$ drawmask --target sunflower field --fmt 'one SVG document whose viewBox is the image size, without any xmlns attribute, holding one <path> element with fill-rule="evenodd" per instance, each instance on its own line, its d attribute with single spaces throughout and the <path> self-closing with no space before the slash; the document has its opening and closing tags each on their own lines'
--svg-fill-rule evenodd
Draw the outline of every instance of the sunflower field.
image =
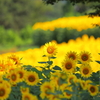
<svg viewBox="0 0 100 100">
<path fill-rule="evenodd" d="M 0 100 L 99 100 L 100 98 L 100 63 L 99 58 L 100 60 L 100 55 L 99 51 L 100 49 L 99 45 L 100 41 L 100 38 L 95 39 L 92 35 L 89 39 L 89 37 L 85 34 L 82 38 L 78 38 L 75 40 L 71 40 L 67 43 L 64 42 L 60 44 L 53 40 L 53 41 L 47 43 L 39 48 L 33 49 L 29 49 L 25 51 L 21 51 L 14 53 L 8 53 L 0 55 Z M 95 46 L 95 51 L 94 49 Z"/>
</svg>

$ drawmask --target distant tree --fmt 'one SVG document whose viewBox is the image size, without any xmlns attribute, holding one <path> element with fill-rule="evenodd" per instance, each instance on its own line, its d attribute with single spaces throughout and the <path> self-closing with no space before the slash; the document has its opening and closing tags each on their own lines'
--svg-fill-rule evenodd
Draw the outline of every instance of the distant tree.
<svg viewBox="0 0 100 100">
<path fill-rule="evenodd" d="M 17 30 L 19 30 L 27 26 L 28 25 L 32 25 L 36 23 L 37 22 L 51 20 L 52 18 L 56 18 L 59 17 L 61 12 L 60 13 L 59 9 L 56 9 L 54 12 L 54 6 L 51 5 L 47 6 L 43 4 L 42 0 L 0 0 L 0 25 L 4 26 L 4 28 L 9 29 L 9 28 Z"/>
<path fill-rule="evenodd" d="M 56 3 L 60 1 L 69 1 L 74 5 L 78 3 L 88 4 L 89 3 L 94 3 L 94 6 L 93 4 L 92 8 L 94 11 L 95 12 L 90 12 L 89 15 L 92 16 L 100 16 L 100 0 L 43 0 L 43 2 L 47 3 L 45 4 L 50 4 L 54 5 Z"/>
</svg>

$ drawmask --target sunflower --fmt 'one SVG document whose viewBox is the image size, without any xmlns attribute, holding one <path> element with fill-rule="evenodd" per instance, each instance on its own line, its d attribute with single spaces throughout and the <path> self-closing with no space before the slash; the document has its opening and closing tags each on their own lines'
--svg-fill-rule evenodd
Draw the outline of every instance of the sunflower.
<svg viewBox="0 0 100 100">
<path fill-rule="evenodd" d="M 72 96 L 73 95 L 67 92 L 63 92 L 64 98 L 70 99 Z M 68 91 L 72 92 L 72 87 L 67 87 L 63 90 L 68 90 Z"/>
<path fill-rule="evenodd" d="M 72 51 L 74 52 L 72 52 L 71 50 L 69 53 L 68 51 L 65 57 L 65 59 L 70 58 L 75 61 L 79 60 L 78 59 L 78 55 L 77 52 Z"/>
<path fill-rule="evenodd" d="M 16 85 L 19 81 L 20 83 L 20 79 L 19 76 L 20 78 L 19 74 L 17 74 L 16 70 L 11 71 L 8 75 L 7 73 L 6 77 L 9 79 L 11 80 L 9 80 L 12 85 Z"/>
<path fill-rule="evenodd" d="M 68 73 L 68 72 L 73 73 L 75 69 L 75 65 L 77 65 L 74 63 L 76 62 L 71 59 L 67 59 L 62 62 L 62 67 L 65 72 Z"/>
<path fill-rule="evenodd" d="M 44 47 L 44 51 L 47 56 L 50 57 L 55 56 L 57 52 L 57 50 L 56 45 L 52 42 L 53 43 L 50 42 L 48 43 L 46 43 Z"/>
<path fill-rule="evenodd" d="M 80 70 L 81 76 L 86 78 L 90 77 L 92 73 L 92 69 L 90 65 L 86 63 L 85 63 L 80 66 Z"/>
<path fill-rule="evenodd" d="M 79 79 L 79 81 L 80 85 L 83 90 L 86 90 L 88 85 L 87 85 L 86 81 Z"/>
<path fill-rule="evenodd" d="M 23 93 L 28 92 L 29 94 L 29 88 L 27 87 L 22 87 L 21 85 L 20 89 L 21 93 Z"/>
<path fill-rule="evenodd" d="M 30 93 L 26 92 L 22 94 L 22 100 L 38 100 L 38 98 L 34 95 L 33 95 Z"/>
<path fill-rule="evenodd" d="M 28 73 L 28 70 L 25 76 L 25 81 L 27 84 L 32 86 L 37 84 L 39 82 L 39 78 L 37 73 L 35 72 L 29 71 Z"/>
<path fill-rule="evenodd" d="M 16 71 L 19 75 L 20 81 L 20 82 L 24 81 L 25 77 L 26 70 L 23 68 L 17 68 Z"/>
<path fill-rule="evenodd" d="M 7 70 L 7 68 L 6 68 L 4 60 L 0 61 L 0 72 L 1 74 L 5 74 L 5 73 Z"/>
<path fill-rule="evenodd" d="M 83 63 L 87 62 L 91 62 L 92 61 L 91 58 L 92 58 L 90 53 L 85 51 L 82 51 L 79 55 L 79 60 Z"/>
<path fill-rule="evenodd" d="M 9 57 L 8 58 L 13 60 L 16 66 L 17 64 L 18 66 L 22 64 L 20 60 L 20 58 L 13 54 L 14 55 L 12 55 Z"/>
<path fill-rule="evenodd" d="M 70 75 L 69 73 L 67 80 L 67 81 L 69 85 L 74 83 L 75 85 L 78 81 L 77 77 L 73 74 Z"/>
<path fill-rule="evenodd" d="M 3 84 L 0 84 L 0 100 L 3 100 L 8 98 L 11 91 L 11 89 L 10 91 L 8 87 L 7 89 L 7 86 Z"/>
<path fill-rule="evenodd" d="M 54 93 L 54 85 L 52 83 L 48 82 L 44 82 L 40 87 L 41 94 L 40 95 L 43 100 L 46 96 L 46 98 L 50 98 L 51 95 L 53 95 L 48 93 L 50 92 Z"/>
<path fill-rule="evenodd" d="M 99 93 L 98 87 L 95 85 L 96 86 L 92 85 L 88 85 L 88 90 L 91 96 L 95 96 L 96 95 Z"/>
</svg>

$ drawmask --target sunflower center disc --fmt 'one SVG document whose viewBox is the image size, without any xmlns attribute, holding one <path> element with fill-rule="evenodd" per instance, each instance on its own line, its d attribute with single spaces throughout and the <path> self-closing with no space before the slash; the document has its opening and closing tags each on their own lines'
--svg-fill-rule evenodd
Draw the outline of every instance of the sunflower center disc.
<svg viewBox="0 0 100 100">
<path fill-rule="evenodd" d="M 3 96 L 5 94 L 5 90 L 4 89 L 0 89 L 0 96 Z"/>
</svg>

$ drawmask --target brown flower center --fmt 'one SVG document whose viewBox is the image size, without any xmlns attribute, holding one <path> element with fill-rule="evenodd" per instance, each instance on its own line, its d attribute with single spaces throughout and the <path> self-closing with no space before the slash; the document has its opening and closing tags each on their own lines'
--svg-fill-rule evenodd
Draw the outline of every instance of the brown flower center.
<svg viewBox="0 0 100 100">
<path fill-rule="evenodd" d="M 69 70 L 72 68 L 72 63 L 71 62 L 67 62 L 65 65 L 65 67 L 68 71 Z"/>
<path fill-rule="evenodd" d="M 83 68 L 83 72 L 86 76 L 89 72 L 89 71 L 86 67 L 84 70 Z"/>
<path fill-rule="evenodd" d="M 70 59 L 71 57 L 74 61 L 75 59 L 76 58 L 74 54 L 70 54 L 69 57 Z"/>
<path fill-rule="evenodd" d="M 90 90 L 93 94 L 95 92 L 95 88 L 92 86 L 91 85 Z"/>
<path fill-rule="evenodd" d="M 26 95 L 24 100 L 29 100 L 31 99 L 27 96 Z"/>
<path fill-rule="evenodd" d="M 5 91 L 2 87 L 0 90 L 0 97 L 4 96 L 5 95 Z"/>
<path fill-rule="evenodd" d="M 31 74 L 28 78 L 28 79 L 30 82 L 34 82 L 35 81 L 35 77 L 32 75 Z"/>
<path fill-rule="evenodd" d="M 21 72 L 19 72 L 20 78 L 23 78 L 23 73 Z"/>
<path fill-rule="evenodd" d="M 12 73 L 11 78 L 14 82 L 16 80 L 16 76 L 17 75 L 13 74 Z"/>
<path fill-rule="evenodd" d="M 83 61 L 87 61 L 88 59 L 88 55 L 87 54 L 83 54 L 81 57 L 81 58 Z"/>
</svg>

